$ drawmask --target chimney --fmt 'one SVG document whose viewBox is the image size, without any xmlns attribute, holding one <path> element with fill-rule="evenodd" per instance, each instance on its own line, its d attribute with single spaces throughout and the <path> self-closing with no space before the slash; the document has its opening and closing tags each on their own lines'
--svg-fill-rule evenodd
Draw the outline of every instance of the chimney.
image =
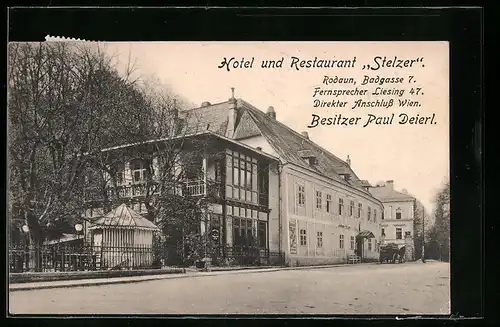
<svg viewBox="0 0 500 327">
<path fill-rule="evenodd" d="M 202 107 L 207 107 L 211 105 L 211 103 L 207 101 L 206 101 L 202 103 L 201 106 Z"/>
<path fill-rule="evenodd" d="M 269 106 L 266 114 L 271 118 L 275 120 L 276 120 L 276 113 L 273 106 Z"/>
<path fill-rule="evenodd" d="M 256 148 L 258 151 L 262 151 L 262 148 L 260 147 L 256 147 Z"/>
<path fill-rule="evenodd" d="M 392 180 L 387 180 L 386 183 L 386 188 L 387 186 L 390 190 L 394 190 L 394 181 Z"/>
<path fill-rule="evenodd" d="M 351 160 L 348 154 L 347 157 L 346 162 L 349 167 L 351 166 Z"/>
<path fill-rule="evenodd" d="M 304 131 L 300 133 L 302 134 L 301 135 L 306 138 L 309 139 L 308 132 Z"/>
<path fill-rule="evenodd" d="M 237 101 L 234 96 L 234 92 L 235 88 L 233 86 L 231 89 L 232 93 L 231 97 L 228 102 L 229 102 L 228 117 L 228 123 L 226 135 L 228 138 L 232 138 L 234 133 L 237 113 Z"/>
</svg>

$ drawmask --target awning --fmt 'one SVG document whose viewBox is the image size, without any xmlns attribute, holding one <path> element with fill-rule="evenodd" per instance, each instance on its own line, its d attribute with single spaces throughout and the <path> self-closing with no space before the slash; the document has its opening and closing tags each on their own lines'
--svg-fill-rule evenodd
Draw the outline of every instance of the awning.
<svg viewBox="0 0 500 327">
<path fill-rule="evenodd" d="M 370 231 L 367 230 L 359 232 L 357 236 L 355 237 L 360 238 L 375 238 L 374 234 Z"/>
</svg>

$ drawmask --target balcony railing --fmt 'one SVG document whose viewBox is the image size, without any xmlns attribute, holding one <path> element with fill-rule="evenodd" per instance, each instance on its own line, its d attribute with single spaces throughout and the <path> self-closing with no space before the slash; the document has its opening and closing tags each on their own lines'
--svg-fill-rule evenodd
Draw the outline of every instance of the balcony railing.
<svg viewBox="0 0 500 327">
<path fill-rule="evenodd" d="M 186 189 L 187 195 L 194 196 L 198 196 L 207 194 L 206 193 L 206 185 L 204 181 L 202 180 L 198 180 L 196 181 L 191 181 L 185 182 L 186 184 Z"/>
<path fill-rule="evenodd" d="M 205 182 L 202 180 L 192 180 L 188 181 L 182 182 L 178 189 L 179 194 L 183 194 L 191 196 L 195 196 L 206 195 L 207 189 Z M 118 192 L 118 196 L 121 198 L 127 198 L 142 197 L 146 196 L 148 191 L 146 183 L 140 184 L 125 185 L 117 186 Z M 116 195 L 116 188 L 108 188 L 108 194 L 111 198 Z M 150 189 L 149 192 L 153 191 L 153 189 Z"/>
<path fill-rule="evenodd" d="M 118 192 L 118 196 L 121 198 L 130 198 L 144 196 L 147 194 L 147 189 L 145 184 L 133 184 L 131 185 L 117 186 Z M 116 191 L 114 188 L 110 188 L 109 190 L 108 188 L 108 195 L 110 196 L 114 196 Z"/>
</svg>

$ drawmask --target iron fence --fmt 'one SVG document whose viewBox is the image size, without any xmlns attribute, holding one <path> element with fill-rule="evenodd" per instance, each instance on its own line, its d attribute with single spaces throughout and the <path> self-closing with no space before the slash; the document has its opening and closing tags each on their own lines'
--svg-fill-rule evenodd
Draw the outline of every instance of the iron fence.
<svg viewBox="0 0 500 327">
<path fill-rule="evenodd" d="M 9 248 L 9 264 L 10 272 L 28 272 L 32 271 L 43 272 L 68 271 L 109 270 L 126 269 L 140 269 L 153 268 L 157 260 L 154 248 L 150 245 L 116 246 L 100 245 L 102 246 L 88 245 L 71 246 L 56 244 L 54 245 L 28 246 L 14 247 Z"/>
<path fill-rule="evenodd" d="M 172 249 L 162 245 L 134 245 L 128 246 L 88 245 L 46 244 L 39 246 L 10 246 L 9 251 L 9 269 L 10 273 L 29 272 L 87 271 L 98 270 L 125 270 L 159 268 L 167 263 L 167 259 Z M 245 266 L 284 265 L 284 253 L 244 246 L 220 246 L 207 251 L 207 256 L 212 258 L 212 265 L 219 266 Z"/>
</svg>

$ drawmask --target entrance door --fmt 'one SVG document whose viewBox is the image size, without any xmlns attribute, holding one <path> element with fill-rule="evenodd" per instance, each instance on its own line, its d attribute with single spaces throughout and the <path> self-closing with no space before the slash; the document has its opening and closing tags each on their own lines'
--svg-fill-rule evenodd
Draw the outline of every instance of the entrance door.
<svg viewBox="0 0 500 327">
<path fill-rule="evenodd" d="M 356 252 L 357 256 L 359 256 L 361 261 L 363 258 L 363 244 L 364 238 L 358 237 L 356 239 Z"/>
</svg>

